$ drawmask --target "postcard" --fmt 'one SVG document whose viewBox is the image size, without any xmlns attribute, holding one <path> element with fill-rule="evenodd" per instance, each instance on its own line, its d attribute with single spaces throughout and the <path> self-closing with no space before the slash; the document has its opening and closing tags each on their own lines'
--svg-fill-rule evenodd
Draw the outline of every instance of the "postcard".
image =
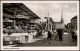
<svg viewBox="0 0 80 51">
<path fill-rule="evenodd" d="M 78 50 L 79 48 L 79 2 L 77 1 L 1 1 L 1 49 L 4 50 L 64 50 L 62 49 L 69 50 Z"/>
</svg>

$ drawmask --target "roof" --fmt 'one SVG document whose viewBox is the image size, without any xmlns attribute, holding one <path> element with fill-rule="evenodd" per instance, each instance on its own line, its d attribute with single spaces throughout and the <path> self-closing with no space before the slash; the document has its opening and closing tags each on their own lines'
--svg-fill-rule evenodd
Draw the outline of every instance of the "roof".
<svg viewBox="0 0 80 51">
<path fill-rule="evenodd" d="M 32 19 L 39 19 L 41 18 L 37 15 L 27 7 L 23 4 L 21 3 L 4 3 L 3 6 L 3 12 L 9 14 L 13 16 L 14 14 L 14 9 L 17 8 L 19 14 L 20 13 L 23 15 L 28 16 Z"/>
<path fill-rule="evenodd" d="M 71 19 L 77 19 L 77 16 L 75 16 Z"/>
</svg>

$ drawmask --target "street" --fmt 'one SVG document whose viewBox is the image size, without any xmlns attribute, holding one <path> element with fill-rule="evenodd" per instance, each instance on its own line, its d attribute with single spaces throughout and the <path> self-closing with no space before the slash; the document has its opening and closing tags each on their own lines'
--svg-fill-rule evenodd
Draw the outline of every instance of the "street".
<svg viewBox="0 0 80 51">
<path fill-rule="evenodd" d="M 52 39 L 49 44 L 49 41 L 46 41 L 45 37 L 44 39 L 40 38 L 35 42 L 29 43 L 17 44 L 16 43 L 16 47 L 20 47 L 31 46 L 77 46 L 77 42 L 75 41 L 76 42 L 72 42 L 72 40 L 71 35 L 67 34 L 63 34 L 63 39 L 64 40 L 60 41 L 58 39 L 56 40 Z M 36 40 L 35 38 L 34 40 Z"/>
</svg>

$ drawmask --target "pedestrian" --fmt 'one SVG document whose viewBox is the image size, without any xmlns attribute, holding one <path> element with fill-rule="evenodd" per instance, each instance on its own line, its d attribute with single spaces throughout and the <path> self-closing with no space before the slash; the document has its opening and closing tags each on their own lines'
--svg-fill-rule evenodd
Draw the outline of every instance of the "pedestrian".
<svg viewBox="0 0 80 51">
<path fill-rule="evenodd" d="M 75 33 L 73 29 L 72 28 L 71 32 L 73 43 L 75 39 Z"/>
<path fill-rule="evenodd" d="M 49 42 L 49 44 L 51 44 L 50 40 L 52 39 L 52 35 L 50 31 L 49 32 L 48 30 L 47 39 Z"/>
<path fill-rule="evenodd" d="M 57 30 L 58 34 L 59 41 L 62 41 L 63 37 L 62 39 L 63 31 L 62 29 L 59 29 Z"/>
<path fill-rule="evenodd" d="M 75 39 L 77 42 L 77 30 L 75 30 Z"/>
<path fill-rule="evenodd" d="M 58 31 L 54 30 L 54 40 L 58 39 L 57 38 L 57 32 Z"/>
</svg>

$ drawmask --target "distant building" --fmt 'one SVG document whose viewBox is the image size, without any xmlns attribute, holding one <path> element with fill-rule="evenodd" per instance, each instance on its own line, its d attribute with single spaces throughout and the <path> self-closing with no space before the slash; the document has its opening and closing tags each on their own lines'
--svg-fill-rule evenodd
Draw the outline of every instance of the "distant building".
<svg viewBox="0 0 80 51">
<path fill-rule="evenodd" d="M 63 18 L 63 10 L 62 8 L 61 17 L 61 21 L 59 22 L 55 22 L 55 29 L 64 29 L 65 26 Z"/>
<path fill-rule="evenodd" d="M 76 29 L 77 31 L 77 16 L 74 16 L 71 20 L 71 29 Z"/>
<path fill-rule="evenodd" d="M 63 29 L 65 26 L 63 22 L 63 21 L 62 17 L 60 22 L 54 22 L 55 26 L 55 29 Z"/>
</svg>

